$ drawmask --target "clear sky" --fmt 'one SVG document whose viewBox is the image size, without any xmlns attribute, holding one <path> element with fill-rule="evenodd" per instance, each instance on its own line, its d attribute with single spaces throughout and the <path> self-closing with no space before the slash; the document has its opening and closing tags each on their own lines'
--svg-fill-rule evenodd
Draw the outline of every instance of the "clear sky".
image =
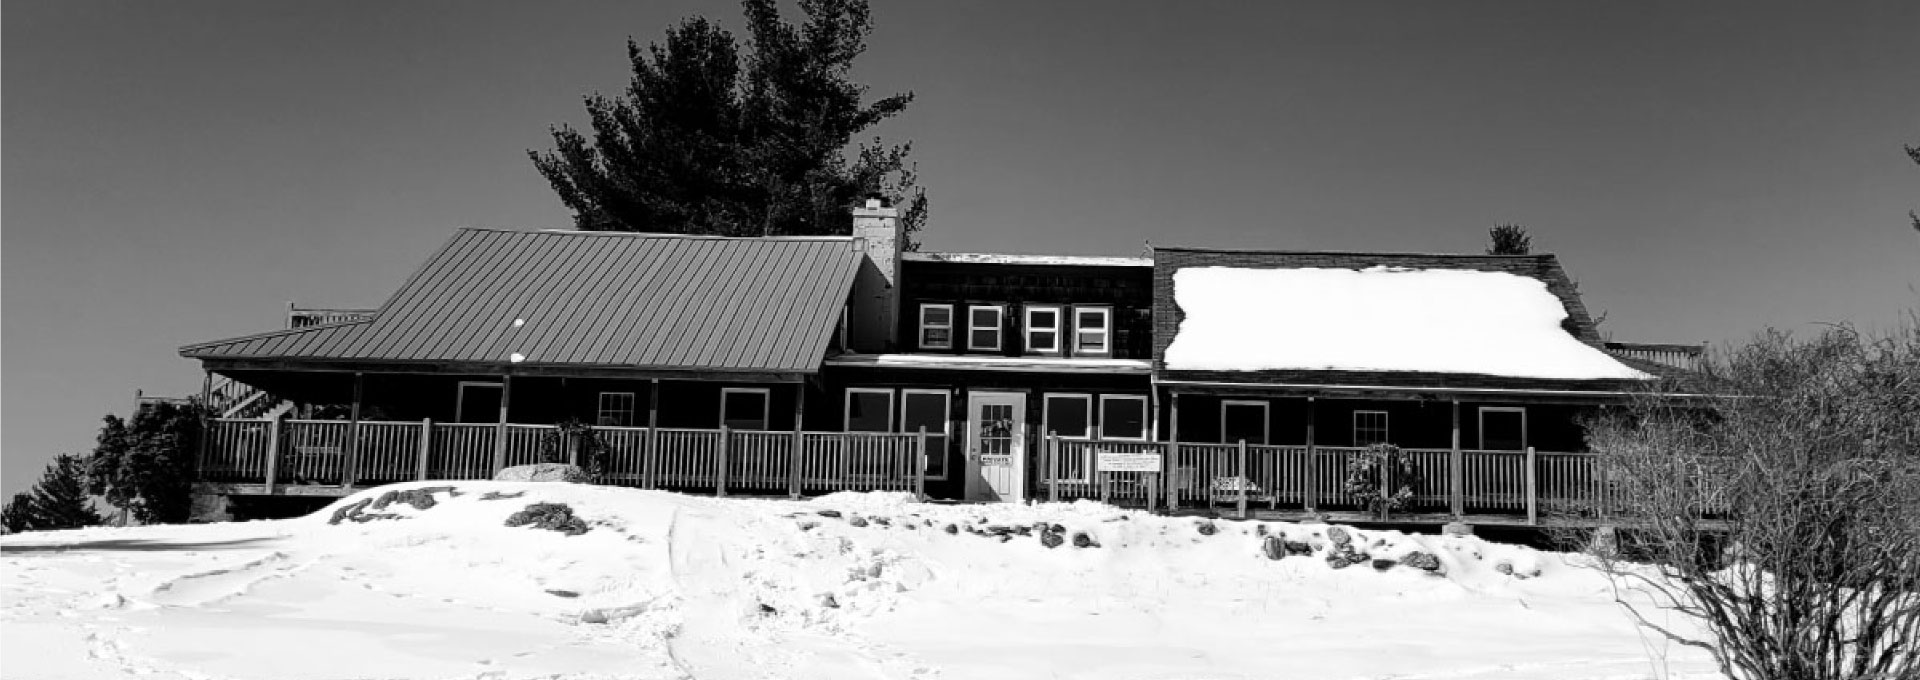
<svg viewBox="0 0 1920 680">
<path fill-rule="evenodd" d="M 1920 205 L 1920 171 L 1899 150 L 1920 137 L 1920 3 L 1528 2 L 1364 3 L 897 2 L 876 7 L 877 30 L 859 75 L 879 92 L 914 90 L 915 105 L 879 133 L 912 143 L 932 204 L 928 250 L 1138 254 L 1143 243 L 1274 248 L 1478 252 L 1493 222 L 1525 223 L 1538 249 L 1558 253 L 1616 340 L 1721 343 L 1765 327 L 1841 321 L 1882 327 L 1920 303 L 1920 234 L 1905 226 L 1907 209 Z M 567 227 L 569 216 L 525 158 L 552 122 L 583 122 L 581 94 L 625 87 L 624 39 L 653 40 L 680 17 L 703 13 L 740 32 L 739 7 L 727 2 L 99 2 L 11 0 L 4 6 L 4 424 L 0 476 L 7 494 L 29 485 L 51 454 L 89 450 L 102 413 L 128 411 L 134 391 L 196 393 L 199 367 L 175 354 L 186 343 L 278 327 L 286 304 L 376 306 L 456 226 Z"/>
</svg>

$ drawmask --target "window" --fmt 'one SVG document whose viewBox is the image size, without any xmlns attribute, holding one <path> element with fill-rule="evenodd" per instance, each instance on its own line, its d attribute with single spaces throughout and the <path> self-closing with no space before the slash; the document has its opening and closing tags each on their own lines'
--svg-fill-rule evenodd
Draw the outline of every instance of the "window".
<svg viewBox="0 0 1920 680">
<path fill-rule="evenodd" d="M 1368 446 L 1372 444 L 1389 442 L 1389 426 L 1388 411 L 1355 411 L 1353 415 L 1353 446 Z"/>
<path fill-rule="evenodd" d="M 1062 307 L 1055 305 L 1030 305 L 1025 307 L 1026 350 L 1033 353 L 1056 354 L 1061 353 L 1061 319 Z"/>
<path fill-rule="evenodd" d="M 473 382 L 463 381 L 458 383 L 458 389 L 456 401 L 456 421 L 462 423 L 488 423 L 499 422 L 501 418 L 500 410 L 503 386 L 500 382 Z"/>
<path fill-rule="evenodd" d="M 1056 434 L 1063 438 L 1085 439 L 1090 435 L 1092 397 L 1085 394 L 1045 394 L 1042 433 L 1049 435 Z"/>
<path fill-rule="evenodd" d="M 758 430 L 763 431 L 769 429 L 768 418 L 770 403 L 769 390 L 765 388 L 723 388 L 721 396 L 722 426 L 737 430 Z"/>
<path fill-rule="evenodd" d="M 1503 450 L 1512 451 L 1523 450 L 1527 447 L 1526 416 L 1524 407 L 1480 407 L 1479 415 L 1480 450 Z"/>
<path fill-rule="evenodd" d="M 929 479 L 945 479 L 947 475 L 949 431 L 949 393 L 943 390 L 927 390 L 907 389 L 902 391 L 900 422 L 902 432 L 917 433 L 923 426 L 927 433 L 927 455 L 925 473 Z"/>
<path fill-rule="evenodd" d="M 595 425 L 626 427 L 632 426 L 635 413 L 635 395 L 631 392 L 599 392 Z"/>
<path fill-rule="evenodd" d="M 848 388 L 846 392 L 846 402 L 844 420 L 844 432 L 892 432 L 892 408 L 893 390 L 885 388 Z"/>
<path fill-rule="evenodd" d="M 919 348 L 924 349 L 952 349 L 952 324 L 953 304 L 921 304 L 920 308 L 919 325 Z"/>
<path fill-rule="evenodd" d="M 1250 444 L 1263 445 L 1267 443 L 1268 431 L 1268 403 L 1264 401 L 1223 400 L 1221 410 L 1221 430 L 1223 443 L 1236 443 L 1243 440 Z"/>
<path fill-rule="evenodd" d="M 1111 309 L 1107 307 L 1076 307 L 1074 311 L 1075 321 L 1075 353 L 1086 355 L 1105 355 L 1110 353 L 1110 327 Z"/>
<path fill-rule="evenodd" d="M 1099 431 L 1102 439 L 1128 439 L 1143 440 L 1147 438 L 1146 419 L 1148 401 L 1145 396 L 1125 395 L 1101 395 L 1100 400 L 1100 412 Z"/>
<path fill-rule="evenodd" d="M 969 306 L 969 327 L 968 350 L 1001 350 L 1001 338 L 1004 310 L 1001 306 Z"/>
</svg>

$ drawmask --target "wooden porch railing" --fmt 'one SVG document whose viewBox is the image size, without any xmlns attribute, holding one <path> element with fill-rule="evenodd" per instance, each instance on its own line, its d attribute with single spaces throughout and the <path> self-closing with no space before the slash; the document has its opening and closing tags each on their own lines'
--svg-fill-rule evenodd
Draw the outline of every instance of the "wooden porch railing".
<svg viewBox="0 0 1920 680">
<path fill-rule="evenodd" d="M 365 421 L 262 419 L 211 419 L 200 479 L 207 482 L 266 485 L 269 494 L 279 485 L 357 486 L 413 480 L 492 479 L 500 465 L 524 465 L 548 458 L 580 464 L 578 446 L 561 440 L 552 425 Z M 766 495 L 849 490 L 885 490 L 924 493 L 925 434 L 710 430 L 662 428 L 598 427 L 594 432 L 605 448 L 603 483 L 627 486 Z"/>
</svg>

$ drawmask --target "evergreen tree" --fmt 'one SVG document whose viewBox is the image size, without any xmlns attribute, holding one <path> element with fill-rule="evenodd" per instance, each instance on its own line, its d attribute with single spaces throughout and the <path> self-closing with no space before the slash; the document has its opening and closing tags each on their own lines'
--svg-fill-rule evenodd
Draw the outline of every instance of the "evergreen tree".
<svg viewBox="0 0 1920 680">
<path fill-rule="evenodd" d="M 1489 229 L 1490 245 L 1486 252 L 1490 255 L 1530 255 L 1531 247 L 1530 237 L 1523 226 L 1516 224 L 1501 224 Z"/>
<path fill-rule="evenodd" d="M 102 524 L 102 518 L 95 512 L 92 501 L 88 494 L 87 466 L 79 456 L 64 454 L 56 457 L 49 465 L 41 480 L 32 491 L 33 522 L 36 529 L 66 529 Z"/>
<path fill-rule="evenodd" d="M 1903 148 L 1906 153 L 1916 164 L 1920 164 L 1920 147 L 1903 145 Z M 1912 225 L 1916 230 L 1920 230 L 1920 213 L 1910 210 L 1909 215 Z"/>
<path fill-rule="evenodd" d="M 19 492 L 0 510 L 0 526 L 4 526 L 5 533 L 16 533 L 32 530 L 32 495 L 27 492 Z"/>
<path fill-rule="evenodd" d="M 869 196 L 880 196 L 901 207 L 906 249 L 916 248 L 913 234 L 925 225 L 928 202 L 907 159 L 911 146 L 853 142 L 856 135 L 903 111 L 913 98 L 909 92 L 862 103 L 868 87 L 851 81 L 852 63 L 865 49 L 872 22 L 866 0 L 800 0 L 804 20 L 798 27 L 781 18 L 774 0 L 744 0 L 749 51 L 743 55 L 733 36 L 714 22 L 695 16 L 668 30 L 664 42 L 643 47 L 629 40 L 628 57 L 633 75 L 624 96 L 586 96 L 590 133 L 564 125 L 549 128 L 556 146 L 550 152 L 528 151 L 531 159 L 583 230 L 642 231 L 738 236 L 851 233 L 850 208 Z"/>
<path fill-rule="evenodd" d="M 159 403 L 137 413 L 130 423 L 112 415 L 106 416 L 92 459 L 88 477 L 91 493 L 102 495 L 110 506 L 127 510 L 142 523 L 178 523 L 188 520 L 200 432 L 201 406 L 197 403 L 184 406 L 167 403 Z"/>
</svg>

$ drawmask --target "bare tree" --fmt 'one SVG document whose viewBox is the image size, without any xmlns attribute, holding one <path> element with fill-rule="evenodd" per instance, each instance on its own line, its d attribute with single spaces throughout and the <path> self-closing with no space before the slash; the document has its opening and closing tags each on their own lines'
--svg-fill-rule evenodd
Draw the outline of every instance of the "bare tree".
<svg viewBox="0 0 1920 680">
<path fill-rule="evenodd" d="M 1728 676 L 1753 679 L 1920 679 L 1920 324 L 1910 323 L 1888 336 L 1871 340 L 1848 328 L 1834 328 L 1806 340 L 1771 331 L 1711 361 L 1701 379 L 1667 386 L 1588 428 L 1593 449 L 1607 456 L 1609 491 L 1622 499 L 1616 547 L 1599 562 L 1623 589 L 1622 603 L 1642 624 L 1676 642 L 1708 650 Z M 1670 626 L 1652 608 L 1671 609 L 1695 618 L 1704 634 Z M 1625 595 L 1632 592 L 1649 593 L 1653 604 Z"/>
</svg>

